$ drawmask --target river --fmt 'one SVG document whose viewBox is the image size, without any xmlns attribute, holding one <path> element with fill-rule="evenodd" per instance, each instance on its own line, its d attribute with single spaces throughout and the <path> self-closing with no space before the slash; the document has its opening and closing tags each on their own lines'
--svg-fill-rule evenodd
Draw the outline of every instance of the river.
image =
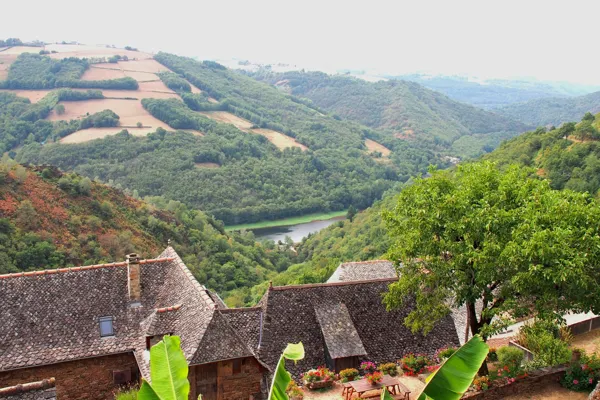
<svg viewBox="0 0 600 400">
<path fill-rule="evenodd" d="M 290 236 L 294 243 L 299 242 L 310 233 L 315 233 L 338 221 L 345 219 L 344 215 L 326 220 L 310 221 L 312 222 L 304 223 L 293 225 L 272 227 L 253 229 L 252 231 L 255 236 L 257 241 L 272 239 L 276 242 L 280 240 L 283 242 L 286 236 Z"/>
</svg>

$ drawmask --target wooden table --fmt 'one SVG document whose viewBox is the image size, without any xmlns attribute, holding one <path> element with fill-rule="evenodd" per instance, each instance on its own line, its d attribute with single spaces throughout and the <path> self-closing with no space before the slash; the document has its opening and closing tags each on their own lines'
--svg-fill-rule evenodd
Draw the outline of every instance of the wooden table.
<svg viewBox="0 0 600 400">
<path fill-rule="evenodd" d="M 376 390 L 380 390 L 385 387 L 387 388 L 390 393 L 395 395 L 400 393 L 400 385 L 398 381 L 394 378 L 388 375 L 384 375 L 382 380 L 378 383 L 374 385 L 369 382 L 366 378 L 356 381 L 348 382 L 351 386 L 346 393 L 346 400 L 350 399 L 355 392 L 359 396 L 356 398 L 365 398 L 363 395 L 367 392 Z M 407 396 L 411 392 L 407 392 L 405 396 L 407 399 Z M 375 396 L 379 398 L 379 394 Z"/>
</svg>

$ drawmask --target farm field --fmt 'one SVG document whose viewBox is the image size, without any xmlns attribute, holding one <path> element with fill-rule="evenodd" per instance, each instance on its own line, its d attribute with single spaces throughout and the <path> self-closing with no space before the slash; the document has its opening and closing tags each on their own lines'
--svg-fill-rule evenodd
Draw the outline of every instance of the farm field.
<svg viewBox="0 0 600 400">
<path fill-rule="evenodd" d="M 391 150 L 382 145 L 381 144 L 370 139 L 365 139 L 365 144 L 369 152 L 373 152 L 376 151 L 382 153 L 383 157 L 387 157 L 391 154 Z"/>
<path fill-rule="evenodd" d="M 61 139 L 60 142 L 66 144 L 74 144 L 87 142 L 92 140 L 99 139 L 116 134 L 125 129 L 133 136 L 144 136 L 156 130 L 156 128 L 135 128 L 113 127 L 108 127 L 104 128 L 89 128 L 75 132 Z"/>
<path fill-rule="evenodd" d="M 16 90 L 0 89 L 0 92 L 9 92 L 13 93 L 19 97 L 28 98 L 32 103 L 36 103 L 48 94 L 51 90 Z"/>
<path fill-rule="evenodd" d="M 264 136 L 277 147 L 282 150 L 289 147 L 298 147 L 303 150 L 307 150 L 306 146 L 297 142 L 294 138 L 288 136 L 276 131 L 268 129 L 251 129 L 250 132 Z"/>
<path fill-rule="evenodd" d="M 84 73 L 80 79 L 88 81 L 100 80 L 104 80 L 117 79 L 126 77 L 125 73 L 118 69 L 99 68 L 95 66 L 90 66 Z"/>
<path fill-rule="evenodd" d="M 52 58 L 59 59 L 71 57 L 86 58 L 96 57 L 94 58 L 108 57 L 115 55 L 126 55 L 128 58 L 141 60 L 152 59 L 153 55 L 149 53 L 107 47 L 103 45 L 86 45 L 64 44 L 48 44 L 43 48 L 48 51 L 55 51 L 58 53 L 50 54 L 48 55 Z"/>
<path fill-rule="evenodd" d="M 145 126 L 153 128 L 161 127 L 165 129 L 171 129 L 166 124 L 150 115 L 142 106 L 141 101 L 137 100 L 109 99 L 97 99 L 74 102 L 60 102 L 65 108 L 65 113 L 61 115 L 51 112 L 47 119 L 51 121 L 79 119 L 83 118 L 88 114 L 92 114 L 106 110 L 111 110 L 120 116 L 120 126 L 135 126 L 139 121 Z"/>
<path fill-rule="evenodd" d="M 233 125 L 240 130 L 248 132 L 248 131 L 254 124 L 251 122 L 226 111 L 204 111 L 199 113 L 205 116 L 218 122 L 229 124 Z"/>
<path fill-rule="evenodd" d="M 129 98 L 134 98 L 140 100 L 144 98 L 157 98 L 161 99 L 176 98 L 180 98 L 177 94 L 173 92 L 146 91 L 138 90 L 136 91 L 132 90 L 101 90 L 105 97 L 110 98 L 122 99 Z M 52 90 L 16 90 L 0 89 L 0 92 L 10 92 L 14 93 L 18 96 L 28 98 L 32 103 L 36 103 L 49 93 Z M 88 89 L 72 89 L 79 91 L 85 91 Z"/>
<path fill-rule="evenodd" d="M 158 80 L 159 81 L 145 82 L 139 82 L 139 90 L 143 92 L 156 92 L 173 94 L 177 99 L 179 96 L 165 85 L 162 81 Z M 153 97 L 151 96 L 145 96 L 148 97 Z"/>
<path fill-rule="evenodd" d="M 160 81 L 160 78 L 154 73 L 143 72 L 137 71 L 124 70 L 123 72 L 126 77 L 130 77 L 134 79 L 139 82 L 156 81 Z"/>
<path fill-rule="evenodd" d="M 17 55 L 28 52 L 31 53 L 36 53 L 36 54 L 43 49 L 42 47 L 20 46 L 16 46 L 8 48 L 0 53 L 2 55 Z"/>
</svg>

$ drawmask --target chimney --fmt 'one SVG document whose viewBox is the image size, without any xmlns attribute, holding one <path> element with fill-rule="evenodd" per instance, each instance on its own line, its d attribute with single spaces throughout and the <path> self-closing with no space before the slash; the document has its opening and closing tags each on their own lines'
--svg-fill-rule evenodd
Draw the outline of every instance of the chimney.
<svg viewBox="0 0 600 400">
<path fill-rule="evenodd" d="M 129 299 L 133 302 L 139 302 L 141 297 L 140 264 L 140 258 L 138 254 L 134 253 L 126 255 L 128 277 L 128 287 Z"/>
</svg>

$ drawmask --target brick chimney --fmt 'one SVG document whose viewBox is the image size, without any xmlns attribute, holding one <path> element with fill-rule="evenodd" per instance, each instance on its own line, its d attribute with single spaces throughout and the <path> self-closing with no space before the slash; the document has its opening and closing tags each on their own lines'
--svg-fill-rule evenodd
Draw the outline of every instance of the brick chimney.
<svg viewBox="0 0 600 400">
<path fill-rule="evenodd" d="M 141 291 L 140 262 L 139 264 L 140 259 L 139 254 L 133 253 L 126 256 L 128 276 L 128 287 L 129 299 L 133 302 L 139 302 L 141 297 Z"/>
</svg>

